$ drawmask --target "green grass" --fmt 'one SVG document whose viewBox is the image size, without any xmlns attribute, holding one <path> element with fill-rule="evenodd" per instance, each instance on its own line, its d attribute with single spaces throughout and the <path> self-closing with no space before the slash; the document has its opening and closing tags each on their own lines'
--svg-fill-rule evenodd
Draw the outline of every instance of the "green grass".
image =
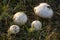
<svg viewBox="0 0 60 40">
<path fill-rule="evenodd" d="M 53 0 L 48 0 L 44 1 L 40 0 L 1 0 L 0 3 L 0 40 L 9 40 L 7 36 L 8 33 L 7 32 L 8 28 L 13 24 L 15 24 L 12 19 L 13 15 L 17 12 L 22 11 L 26 13 L 28 17 L 29 18 L 27 23 L 25 25 L 21 26 L 21 28 L 20 32 L 16 34 L 16 37 L 15 35 L 11 35 L 12 39 L 10 40 L 59 40 L 60 38 L 60 15 L 57 13 L 55 13 L 60 11 L 59 8 L 60 10 L 59 4 L 57 7 L 55 3 L 57 1 Z M 38 19 L 34 13 L 33 8 L 39 4 L 40 3 L 42 2 L 46 2 L 49 3 L 52 7 L 54 11 L 54 15 L 52 19 L 51 18 L 51 22 L 50 23 L 48 19 L 45 19 L 38 17 Z M 43 25 L 42 30 L 38 31 L 29 32 L 30 25 L 32 21 L 36 20 L 37 19 L 41 21 Z M 56 29 L 55 31 L 53 30 Z M 50 35 L 51 35 L 51 36 L 50 37 Z"/>
</svg>

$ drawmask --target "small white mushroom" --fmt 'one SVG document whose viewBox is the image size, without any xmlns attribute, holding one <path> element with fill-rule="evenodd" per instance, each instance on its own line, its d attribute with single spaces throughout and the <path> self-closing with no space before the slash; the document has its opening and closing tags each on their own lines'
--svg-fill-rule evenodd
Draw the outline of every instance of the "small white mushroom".
<svg viewBox="0 0 60 40">
<path fill-rule="evenodd" d="M 24 25 L 27 21 L 27 15 L 23 12 L 18 12 L 13 16 L 13 20 L 16 24 L 20 25 Z"/>
<path fill-rule="evenodd" d="M 40 5 L 39 5 L 35 7 L 34 6 L 34 11 L 37 16 L 44 18 L 51 18 L 53 15 L 53 11 L 49 4 L 45 3 L 40 3 Z"/>
<path fill-rule="evenodd" d="M 19 32 L 20 30 L 19 26 L 17 25 L 13 25 L 9 27 L 11 28 L 8 29 L 8 33 L 13 34 L 15 34 Z"/>
<path fill-rule="evenodd" d="M 32 28 L 37 31 L 37 30 L 41 30 L 42 24 L 40 21 L 36 20 L 31 23 L 31 28 Z"/>
</svg>

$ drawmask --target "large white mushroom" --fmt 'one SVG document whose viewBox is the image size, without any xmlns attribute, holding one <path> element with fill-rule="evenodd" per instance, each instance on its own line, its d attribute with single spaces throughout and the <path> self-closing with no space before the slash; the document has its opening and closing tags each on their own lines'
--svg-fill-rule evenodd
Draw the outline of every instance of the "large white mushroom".
<svg viewBox="0 0 60 40">
<path fill-rule="evenodd" d="M 32 28 L 37 31 L 37 30 L 41 30 L 42 24 L 40 21 L 36 20 L 31 23 L 31 28 Z"/>
<path fill-rule="evenodd" d="M 20 30 L 19 26 L 17 25 L 13 25 L 9 27 L 11 28 L 8 29 L 8 33 L 13 34 L 15 34 L 19 32 Z"/>
<path fill-rule="evenodd" d="M 16 24 L 20 25 L 24 25 L 27 21 L 27 15 L 23 12 L 18 12 L 13 16 L 13 20 Z"/>
<path fill-rule="evenodd" d="M 35 7 L 34 6 L 34 11 L 37 16 L 44 18 L 51 18 L 53 15 L 53 11 L 49 4 L 45 3 L 40 3 L 40 5 L 39 5 Z"/>
</svg>

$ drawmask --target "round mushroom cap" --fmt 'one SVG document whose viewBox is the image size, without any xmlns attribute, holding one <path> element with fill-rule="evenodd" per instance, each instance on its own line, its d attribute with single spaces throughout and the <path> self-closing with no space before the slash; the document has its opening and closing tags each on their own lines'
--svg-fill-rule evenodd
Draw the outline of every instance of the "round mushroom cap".
<svg viewBox="0 0 60 40">
<path fill-rule="evenodd" d="M 34 11 L 37 16 L 44 18 L 52 18 L 53 14 L 53 11 L 49 4 L 45 3 L 40 3 L 40 5 L 39 5 L 35 7 L 34 6 Z"/>
<path fill-rule="evenodd" d="M 20 30 L 19 26 L 17 25 L 12 25 L 11 27 L 10 25 L 9 31 L 11 34 L 15 34 L 19 32 Z"/>
<path fill-rule="evenodd" d="M 36 20 L 31 23 L 31 28 L 35 28 L 33 29 L 35 30 L 38 31 L 36 30 L 41 30 L 42 24 L 40 21 Z"/>
<path fill-rule="evenodd" d="M 16 24 L 20 25 L 24 25 L 27 21 L 27 15 L 23 12 L 18 12 L 13 16 L 13 20 Z"/>
</svg>

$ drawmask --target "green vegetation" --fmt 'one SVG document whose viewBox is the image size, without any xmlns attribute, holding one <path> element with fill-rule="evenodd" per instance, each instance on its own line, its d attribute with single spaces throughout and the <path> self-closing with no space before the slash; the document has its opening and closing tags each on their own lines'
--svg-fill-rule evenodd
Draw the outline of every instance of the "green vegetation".
<svg viewBox="0 0 60 40">
<path fill-rule="evenodd" d="M 60 14 L 58 13 L 60 10 L 59 11 L 60 7 L 59 4 L 57 7 L 56 4 L 57 6 L 56 2 L 58 1 L 52 0 L 0 0 L 0 40 L 59 40 L 60 38 Z M 19 28 L 21 28 L 20 32 L 15 35 L 11 35 L 11 37 L 9 37 L 13 39 L 8 39 L 7 34 L 8 34 L 7 31 L 9 27 L 13 24 L 15 24 L 12 19 L 13 15 L 17 12 L 20 12 L 18 11 L 22 11 L 26 13 L 28 17 L 29 18 L 27 23 L 24 25 Z M 38 19 L 34 13 L 33 8 L 38 5 L 40 5 L 38 4 L 42 2 L 45 2 L 49 4 L 50 4 L 54 11 L 54 15 L 50 22 L 48 21 L 51 19 L 45 19 L 38 17 Z M 37 19 L 41 21 L 43 25 L 42 30 L 38 31 L 29 32 L 29 29 L 32 21 L 36 20 Z"/>
</svg>

